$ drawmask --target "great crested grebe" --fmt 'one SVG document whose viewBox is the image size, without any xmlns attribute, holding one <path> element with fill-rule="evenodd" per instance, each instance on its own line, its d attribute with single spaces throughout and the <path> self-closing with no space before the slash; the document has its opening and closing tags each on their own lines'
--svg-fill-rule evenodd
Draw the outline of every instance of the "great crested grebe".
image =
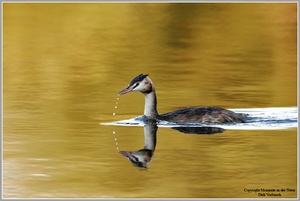
<svg viewBox="0 0 300 201">
<path fill-rule="evenodd" d="M 157 100 L 154 85 L 152 81 L 148 76 L 148 74 L 140 74 L 132 80 L 128 86 L 117 94 L 120 95 L 125 94 L 131 92 L 138 91 L 143 93 L 145 97 L 145 103 L 144 114 L 148 119 L 159 120 L 164 120 L 169 122 L 180 123 L 194 122 L 205 123 L 222 123 L 235 122 L 240 123 L 245 121 L 247 114 L 234 113 L 234 112 L 229 110 L 217 107 L 190 107 L 176 110 L 168 113 L 162 114 L 158 114 L 157 109 Z"/>
</svg>

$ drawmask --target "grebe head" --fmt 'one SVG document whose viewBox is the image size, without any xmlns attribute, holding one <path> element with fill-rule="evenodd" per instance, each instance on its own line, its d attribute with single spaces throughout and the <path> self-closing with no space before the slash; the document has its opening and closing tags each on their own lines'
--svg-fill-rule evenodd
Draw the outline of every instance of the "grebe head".
<svg viewBox="0 0 300 201">
<path fill-rule="evenodd" d="M 153 84 L 151 80 L 148 76 L 148 74 L 141 74 L 139 75 L 133 79 L 127 87 L 118 93 L 118 95 L 126 94 L 127 93 L 137 91 L 144 93 L 148 93 L 152 92 L 154 88 L 153 89 Z"/>
</svg>

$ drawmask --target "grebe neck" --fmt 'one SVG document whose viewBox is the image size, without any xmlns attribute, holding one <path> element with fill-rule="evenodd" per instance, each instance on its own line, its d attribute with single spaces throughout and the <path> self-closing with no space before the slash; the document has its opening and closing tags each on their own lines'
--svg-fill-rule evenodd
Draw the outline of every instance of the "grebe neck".
<svg viewBox="0 0 300 201">
<path fill-rule="evenodd" d="M 157 129 L 158 129 L 157 125 L 150 122 L 149 124 L 145 124 L 144 129 L 144 140 L 145 142 L 144 149 L 152 150 L 153 151 L 155 150 L 156 142 L 156 137 Z"/>
<path fill-rule="evenodd" d="M 157 107 L 157 100 L 154 87 L 152 85 L 152 89 L 150 91 L 143 93 L 145 97 L 145 102 L 144 115 L 149 118 L 152 119 L 157 119 L 159 115 L 158 116 Z"/>
</svg>

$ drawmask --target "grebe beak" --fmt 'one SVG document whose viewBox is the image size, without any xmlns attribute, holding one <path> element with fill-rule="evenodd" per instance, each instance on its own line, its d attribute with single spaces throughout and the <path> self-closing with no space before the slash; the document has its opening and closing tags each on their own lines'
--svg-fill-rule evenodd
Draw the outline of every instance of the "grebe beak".
<svg viewBox="0 0 300 201">
<path fill-rule="evenodd" d="M 118 93 L 118 95 L 122 95 L 130 92 L 134 89 L 132 87 L 128 86 L 128 87 L 122 90 Z"/>
</svg>

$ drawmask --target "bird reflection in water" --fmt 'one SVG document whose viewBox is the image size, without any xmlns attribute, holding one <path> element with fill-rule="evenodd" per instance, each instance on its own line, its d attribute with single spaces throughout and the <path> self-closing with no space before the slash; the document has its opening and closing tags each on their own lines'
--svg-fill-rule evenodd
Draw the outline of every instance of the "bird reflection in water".
<svg viewBox="0 0 300 201">
<path fill-rule="evenodd" d="M 141 168 L 147 168 L 151 161 L 154 154 L 155 149 L 156 145 L 156 138 L 158 127 L 155 121 L 154 121 L 149 120 L 144 126 L 144 148 L 137 151 L 119 151 L 119 153 L 128 158 L 131 163 L 135 166 Z M 215 127 L 172 127 L 172 129 L 177 130 L 185 134 L 212 134 L 221 133 L 225 130 L 224 129 Z"/>
<path fill-rule="evenodd" d="M 147 167 L 151 161 L 154 154 L 154 152 L 156 145 L 156 136 L 158 127 L 157 126 L 155 123 L 149 123 L 144 126 L 144 148 L 137 151 L 128 152 L 126 151 L 120 151 L 119 153 L 128 158 L 129 160 L 134 166 L 142 168 L 147 168 Z"/>
</svg>

